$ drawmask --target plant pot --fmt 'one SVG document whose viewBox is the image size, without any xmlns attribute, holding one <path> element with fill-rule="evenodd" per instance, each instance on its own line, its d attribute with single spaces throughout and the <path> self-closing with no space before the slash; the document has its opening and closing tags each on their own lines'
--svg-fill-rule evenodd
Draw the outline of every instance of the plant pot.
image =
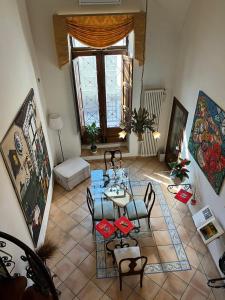
<svg viewBox="0 0 225 300">
<path fill-rule="evenodd" d="M 97 151 L 97 146 L 95 145 L 91 145 L 91 151 L 92 153 L 96 153 Z"/>
<path fill-rule="evenodd" d="M 172 180 L 175 185 L 179 185 L 185 181 L 185 180 L 184 176 L 182 180 L 181 181 L 180 177 L 177 177 L 173 175 L 173 176 L 170 175 L 171 180 Z"/>
</svg>

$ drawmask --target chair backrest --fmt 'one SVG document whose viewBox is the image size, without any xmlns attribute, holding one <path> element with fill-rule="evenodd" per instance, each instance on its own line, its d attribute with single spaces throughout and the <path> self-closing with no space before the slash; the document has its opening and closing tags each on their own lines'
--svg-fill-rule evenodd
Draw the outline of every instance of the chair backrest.
<svg viewBox="0 0 225 300">
<path fill-rule="evenodd" d="M 90 212 L 93 217 L 94 211 L 94 202 L 89 188 L 87 188 L 87 197 L 86 195 L 87 199 L 87 204 Z"/>
<path fill-rule="evenodd" d="M 147 186 L 144 198 L 144 201 L 147 207 L 147 204 L 148 198 L 151 193 L 153 189 L 151 182 L 149 182 Z"/>
<path fill-rule="evenodd" d="M 155 193 L 153 189 L 148 195 L 148 196 L 145 203 L 146 203 L 146 205 L 148 213 L 148 217 L 150 217 L 151 212 L 155 202 Z"/>
<path fill-rule="evenodd" d="M 132 275 L 139 274 L 143 272 L 145 267 L 147 263 L 147 257 L 145 256 L 138 256 L 140 257 L 130 258 L 125 258 L 120 260 L 118 268 L 119 269 L 119 273 L 126 275 Z"/>
<path fill-rule="evenodd" d="M 122 153 L 120 153 L 122 152 L 118 149 L 114 150 L 106 150 L 104 153 L 104 158 L 105 168 L 107 171 L 109 162 L 111 165 L 111 167 L 113 167 L 117 166 L 117 162 L 120 168 L 121 168 Z M 107 155 L 110 155 L 109 159 L 108 157 L 107 159 Z"/>
</svg>

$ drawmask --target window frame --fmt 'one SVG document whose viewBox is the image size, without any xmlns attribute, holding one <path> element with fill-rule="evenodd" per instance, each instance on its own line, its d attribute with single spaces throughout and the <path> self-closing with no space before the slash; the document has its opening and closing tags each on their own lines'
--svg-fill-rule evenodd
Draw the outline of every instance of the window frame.
<svg viewBox="0 0 225 300">
<path fill-rule="evenodd" d="M 117 55 L 128 56 L 128 37 L 126 37 L 126 46 L 112 46 L 107 48 L 101 49 L 94 49 L 90 47 L 73 47 L 72 38 L 70 36 L 71 53 L 72 67 L 72 74 L 74 94 L 75 101 L 75 105 L 77 109 L 78 121 L 78 127 L 80 128 L 81 140 L 82 144 L 87 144 L 88 142 L 87 136 L 85 130 L 81 128 L 80 115 L 78 106 L 78 102 L 76 88 L 76 82 L 74 69 L 73 64 L 73 60 L 81 56 L 95 56 L 96 58 L 97 77 L 98 89 L 99 111 L 99 115 L 100 125 L 101 131 L 98 137 L 99 142 L 104 143 L 117 142 L 121 142 L 117 134 L 122 130 L 118 127 L 107 128 L 106 105 L 106 99 L 105 76 L 105 55 Z M 132 98 L 132 91 L 131 96 Z"/>
</svg>

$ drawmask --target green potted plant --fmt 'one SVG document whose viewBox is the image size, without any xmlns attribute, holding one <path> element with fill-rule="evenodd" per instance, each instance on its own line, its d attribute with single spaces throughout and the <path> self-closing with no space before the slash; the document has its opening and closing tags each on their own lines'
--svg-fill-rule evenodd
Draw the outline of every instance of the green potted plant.
<svg viewBox="0 0 225 300">
<path fill-rule="evenodd" d="M 169 163 L 169 165 L 171 168 L 172 169 L 170 173 L 170 177 L 174 182 L 175 184 L 179 184 L 183 182 L 186 178 L 189 178 L 188 172 L 190 171 L 185 167 L 190 164 L 190 160 L 179 158 L 178 157 L 178 161 Z"/>
<path fill-rule="evenodd" d="M 121 121 L 120 126 L 122 130 L 119 134 L 120 138 L 125 138 L 126 134 L 131 132 L 132 131 L 137 135 L 138 139 L 138 141 L 143 141 L 143 136 L 147 129 L 151 131 L 153 134 L 154 138 L 159 138 L 160 134 L 154 129 L 155 123 L 156 115 L 152 114 L 154 115 L 151 118 L 148 111 L 144 108 L 140 107 L 137 112 L 136 108 L 132 111 L 130 108 L 126 107 L 123 108 L 124 115 L 124 119 Z"/>
<path fill-rule="evenodd" d="M 99 133 L 99 129 L 96 125 L 96 122 L 93 122 L 92 124 L 85 126 L 86 131 L 88 139 L 91 145 L 91 151 L 92 153 L 96 153 L 97 151 L 96 140 L 97 136 Z"/>
</svg>

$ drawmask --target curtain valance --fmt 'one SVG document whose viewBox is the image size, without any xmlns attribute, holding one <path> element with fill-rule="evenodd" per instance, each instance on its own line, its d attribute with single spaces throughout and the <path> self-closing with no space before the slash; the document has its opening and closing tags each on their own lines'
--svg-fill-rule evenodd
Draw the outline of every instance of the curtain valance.
<svg viewBox="0 0 225 300">
<path fill-rule="evenodd" d="M 145 32 L 145 13 L 141 12 L 139 13 L 104 15 L 74 15 L 70 16 L 66 15 L 53 15 L 53 20 L 56 46 L 59 68 L 69 62 L 68 38 L 68 34 L 88 45 L 95 48 L 104 48 L 112 45 L 128 35 L 133 29 L 135 36 L 135 57 L 141 66 L 144 62 Z"/>
</svg>

